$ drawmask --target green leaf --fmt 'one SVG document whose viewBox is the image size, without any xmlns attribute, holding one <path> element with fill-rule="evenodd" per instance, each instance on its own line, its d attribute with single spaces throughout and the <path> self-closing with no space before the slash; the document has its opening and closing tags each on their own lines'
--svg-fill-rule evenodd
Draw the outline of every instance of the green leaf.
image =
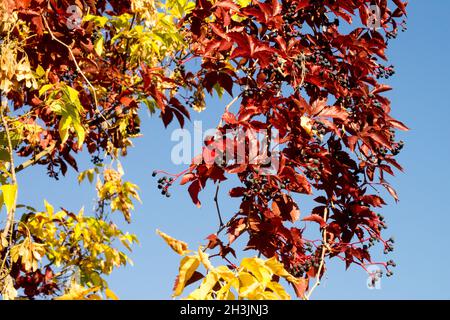
<svg viewBox="0 0 450 320">
<path fill-rule="evenodd" d="M 68 86 L 65 86 L 63 90 L 66 91 L 69 97 L 71 103 L 78 104 L 79 102 L 79 92 L 73 88 Z"/>
<path fill-rule="evenodd" d="M 3 194 L 1 192 L 0 195 L 0 210 L 1 212 L 4 202 Z"/>
<path fill-rule="evenodd" d="M 85 15 L 83 18 L 84 21 L 91 21 L 100 26 L 103 28 L 106 24 L 108 22 L 108 18 L 104 16 L 99 16 L 93 15 L 87 14 L 89 15 Z"/>
<path fill-rule="evenodd" d="M 221 99 L 223 96 L 224 89 L 217 83 L 213 86 L 213 87 L 218 95 L 219 98 Z"/>
<path fill-rule="evenodd" d="M 9 162 L 10 160 L 10 152 L 9 154 L 8 150 L 4 149 L 0 149 L 0 161 L 5 161 Z"/>
<path fill-rule="evenodd" d="M 72 122 L 70 117 L 65 117 L 63 116 L 60 121 L 59 126 L 59 132 L 61 140 L 62 145 L 63 144 L 68 140 L 69 134 L 69 129 Z"/>
<path fill-rule="evenodd" d="M 45 71 L 41 65 L 39 65 L 36 70 L 36 74 L 39 78 L 43 78 L 41 77 L 45 76 L 46 72 Z"/>
<path fill-rule="evenodd" d="M 251 0 L 235 0 L 235 2 L 241 6 L 243 8 L 248 6 L 251 2 Z"/>
<path fill-rule="evenodd" d="M 85 131 L 80 122 L 78 121 L 74 121 L 73 124 L 73 126 L 75 130 L 78 140 L 78 146 L 80 149 L 83 144 L 85 139 Z"/>
<path fill-rule="evenodd" d="M 104 40 L 103 36 L 100 36 L 96 42 L 95 41 L 94 49 L 96 53 L 100 56 L 102 56 L 103 51 L 104 47 Z"/>
<path fill-rule="evenodd" d="M 39 96 L 41 96 L 52 88 L 54 86 L 51 84 L 47 84 L 43 86 L 42 86 L 39 91 Z"/>
</svg>

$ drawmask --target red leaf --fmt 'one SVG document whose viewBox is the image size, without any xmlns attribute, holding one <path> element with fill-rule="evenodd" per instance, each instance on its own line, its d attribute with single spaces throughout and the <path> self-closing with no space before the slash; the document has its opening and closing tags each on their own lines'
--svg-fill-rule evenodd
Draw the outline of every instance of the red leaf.
<svg viewBox="0 0 450 320">
<path fill-rule="evenodd" d="M 200 181 L 201 180 L 196 180 L 189 186 L 188 191 L 194 204 L 199 208 L 201 207 L 201 203 L 198 198 L 198 195 L 200 191 L 202 188 Z"/>
<path fill-rule="evenodd" d="M 164 112 L 161 113 L 161 117 L 163 121 L 164 126 L 166 127 L 170 124 L 173 119 L 173 113 L 171 109 L 167 108 L 166 108 Z"/>
<path fill-rule="evenodd" d="M 393 119 L 388 121 L 390 122 L 390 124 L 394 127 L 400 130 L 407 131 L 409 131 L 409 128 L 401 122 Z"/>
<path fill-rule="evenodd" d="M 239 12 L 240 8 L 234 3 L 230 1 L 219 1 L 213 6 L 216 7 L 220 7 L 226 9 L 233 10 L 237 12 Z"/>
<path fill-rule="evenodd" d="M 304 298 L 305 293 L 308 288 L 309 282 L 308 280 L 304 278 L 300 278 L 297 284 L 292 284 L 296 295 L 298 298 Z"/>
<path fill-rule="evenodd" d="M 180 185 L 185 185 L 186 183 L 191 181 L 195 179 L 195 175 L 192 173 L 189 173 L 185 174 L 181 180 Z"/>
<path fill-rule="evenodd" d="M 391 87 L 387 85 L 381 85 L 379 86 L 372 91 L 371 94 L 376 94 L 392 90 L 392 87 Z"/>
<path fill-rule="evenodd" d="M 345 121 L 348 117 L 348 114 L 346 110 L 337 106 L 333 106 L 331 107 L 325 108 L 317 115 L 320 117 L 328 117 L 343 120 L 341 121 Z"/>
<path fill-rule="evenodd" d="M 120 103 L 127 107 L 134 101 L 134 99 L 126 96 L 120 98 Z"/>
<path fill-rule="evenodd" d="M 365 203 L 369 204 L 376 207 L 381 207 L 386 204 L 384 200 L 380 197 L 376 195 L 366 195 L 361 198 L 361 200 Z"/>
<path fill-rule="evenodd" d="M 247 189 L 242 187 L 236 187 L 232 189 L 231 189 L 229 193 L 231 197 L 239 197 L 243 196 Z"/>
<path fill-rule="evenodd" d="M 406 10 L 407 2 L 403 2 L 400 0 L 393 0 L 393 1 L 397 6 L 405 15 L 407 14 Z"/>
<path fill-rule="evenodd" d="M 327 225 L 323 218 L 320 216 L 316 214 L 312 214 L 312 215 L 306 217 L 301 220 L 304 221 L 308 221 L 315 222 L 319 224 L 321 228 L 325 227 Z"/>
<path fill-rule="evenodd" d="M 237 122 L 236 118 L 234 114 L 228 111 L 226 111 L 223 115 L 222 117 L 223 121 L 224 121 L 229 124 L 236 124 Z"/>
<path fill-rule="evenodd" d="M 387 183 L 383 184 L 383 185 L 395 200 L 397 202 L 399 201 L 399 197 L 398 197 L 397 193 L 394 188 L 393 188 L 388 184 Z"/>
</svg>

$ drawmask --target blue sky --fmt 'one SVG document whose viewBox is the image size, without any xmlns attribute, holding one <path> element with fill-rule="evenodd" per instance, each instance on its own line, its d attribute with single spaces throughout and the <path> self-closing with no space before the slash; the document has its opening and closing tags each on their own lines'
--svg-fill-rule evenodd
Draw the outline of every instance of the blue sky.
<svg viewBox="0 0 450 320">
<path fill-rule="evenodd" d="M 450 125 L 450 103 L 447 95 L 450 90 L 450 64 L 449 60 L 450 44 L 450 2 L 445 0 L 411 1 L 409 7 L 408 31 L 390 44 L 389 55 L 397 73 L 388 83 L 395 88 L 388 94 L 392 101 L 394 116 L 407 124 L 412 130 L 400 136 L 407 144 L 399 159 L 406 171 L 389 180 L 397 188 L 401 201 L 397 204 L 389 198 L 389 205 L 380 211 L 387 219 L 389 227 L 385 234 L 396 238 L 396 250 L 389 256 L 397 262 L 394 277 L 382 279 L 381 290 L 368 290 L 366 286 L 367 275 L 359 268 L 351 268 L 347 272 L 340 261 L 329 263 L 327 276 L 312 298 L 321 299 L 450 299 L 450 274 L 447 270 L 450 263 L 448 230 L 450 226 L 449 202 L 450 194 Z M 122 162 L 126 172 L 126 179 L 138 184 L 141 188 L 142 205 L 137 206 L 131 225 L 121 225 L 128 231 L 137 234 L 141 242 L 131 255 L 135 265 L 115 271 L 109 280 L 112 289 L 123 299 L 170 299 L 173 281 L 177 273 L 179 257 L 171 251 L 154 232 L 159 229 L 190 244 L 195 249 L 206 236 L 218 228 L 211 187 L 200 195 L 203 205 L 201 209 L 197 209 L 192 203 L 185 188 L 177 187 L 171 191 L 172 196 L 169 200 L 158 193 L 156 180 L 150 176 L 154 169 L 163 169 L 173 172 L 180 172 L 184 167 L 171 165 L 170 152 L 175 143 L 170 140 L 171 132 L 177 127 L 173 124 L 166 131 L 158 118 L 144 115 L 142 126 L 144 137 L 135 141 L 135 146 Z M 94 204 L 95 193 L 92 186 L 87 185 L 77 186 L 76 173 L 72 172 L 57 182 L 46 177 L 45 168 L 33 168 L 26 174 L 19 177 L 20 189 L 19 201 L 42 209 L 42 200 L 46 199 L 55 206 L 62 206 L 75 212 L 83 205 L 89 210 Z M 224 106 L 232 99 L 227 95 L 223 100 L 209 100 L 206 112 L 193 117 L 203 120 L 203 127 L 214 127 Z M 228 199 L 226 193 L 228 183 L 222 189 L 221 205 L 224 216 L 231 216 L 239 205 Z M 88 169 L 89 162 L 80 162 L 80 170 Z M 307 215 L 308 204 L 301 206 L 303 216 Z"/>
</svg>

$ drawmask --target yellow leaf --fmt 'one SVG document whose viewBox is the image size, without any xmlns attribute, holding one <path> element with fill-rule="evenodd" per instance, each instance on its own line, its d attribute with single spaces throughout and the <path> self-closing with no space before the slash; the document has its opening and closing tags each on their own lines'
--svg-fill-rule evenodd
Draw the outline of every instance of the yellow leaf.
<svg viewBox="0 0 450 320">
<path fill-rule="evenodd" d="M 46 75 L 46 73 L 42 66 L 40 65 L 39 64 L 36 70 L 36 75 L 40 78 L 41 78 Z"/>
<path fill-rule="evenodd" d="M 3 195 L 3 200 L 6 207 L 8 213 L 10 213 L 13 209 L 16 203 L 17 191 L 18 190 L 17 185 L 2 185 L 1 188 Z"/>
<path fill-rule="evenodd" d="M 52 205 L 47 202 L 47 200 L 44 200 L 44 204 L 46 211 L 49 215 L 50 219 L 52 217 L 54 213 L 54 209 Z"/>
<path fill-rule="evenodd" d="M 286 271 L 282 263 L 278 261 L 276 257 L 272 257 L 271 259 L 267 260 L 266 259 L 265 265 L 271 269 L 273 273 L 279 276 L 283 277 L 287 280 L 293 283 L 297 283 L 300 281 L 299 280 Z"/>
<path fill-rule="evenodd" d="M 268 288 L 276 295 L 275 300 L 290 300 L 290 296 L 285 290 L 281 284 L 276 282 L 269 282 L 267 286 L 267 288 Z"/>
<path fill-rule="evenodd" d="M 263 286 L 267 286 L 265 285 L 270 282 L 272 278 L 272 272 L 264 263 L 264 261 L 258 258 L 244 258 L 241 263 L 241 267 L 245 268 L 248 271 L 252 273 Z"/>
<path fill-rule="evenodd" d="M 100 56 L 102 56 L 103 51 L 104 47 L 104 40 L 103 36 L 100 36 L 96 42 L 95 41 L 94 49 L 96 53 Z"/>
<path fill-rule="evenodd" d="M 235 300 L 235 296 L 232 291 L 231 293 L 231 288 L 236 281 L 237 283 L 237 279 L 233 279 L 233 281 L 228 282 L 219 289 L 216 294 L 217 294 L 217 300 Z"/>
<path fill-rule="evenodd" d="M 200 264 L 200 259 L 197 254 L 194 256 L 185 256 L 180 263 L 178 279 L 177 280 L 173 295 L 175 297 L 180 295 L 183 291 L 187 281 L 191 278 L 193 274 L 196 270 Z"/>
<path fill-rule="evenodd" d="M 243 8 L 248 6 L 251 2 L 251 0 L 236 0 L 235 2 L 241 6 Z"/>
<path fill-rule="evenodd" d="M 112 300 L 119 300 L 119 299 L 115 293 L 111 290 L 108 287 L 106 290 L 105 288 L 105 293 L 106 297 Z"/>
<path fill-rule="evenodd" d="M 219 280 L 217 274 L 213 272 L 209 272 L 203 280 L 199 288 L 198 288 L 191 293 L 187 298 L 187 299 L 196 300 L 205 300 L 211 293 L 218 280 Z"/>
<path fill-rule="evenodd" d="M 238 273 L 239 285 L 239 296 L 244 298 L 253 299 L 256 295 L 262 291 L 261 285 L 253 275 L 247 272 L 243 271 L 242 271 Z"/>
<path fill-rule="evenodd" d="M 231 282 L 234 278 L 235 280 L 235 273 L 234 273 L 226 266 L 219 266 L 212 270 L 212 272 L 214 272 L 220 276 L 221 278 L 227 282 Z"/>
<path fill-rule="evenodd" d="M 274 293 L 271 291 L 265 291 L 263 292 L 258 294 L 255 298 L 255 300 L 280 300 L 278 296 Z"/>
<path fill-rule="evenodd" d="M 204 251 L 203 253 L 202 247 L 199 247 L 198 252 L 198 253 L 200 260 L 204 266 L 207 270 L 211 270 L 214 268 L 210 261 L 209 260 L 209 256 Z"/>
<path fill-rule="evenodd" d="M 177 240 L 162 232 L 158 230 L 157 229 L 157 234 L 161 236 L 165 241 L 174 251 L 180 255 L 184 255 L 189 252 L 187 244 L 183 241 Z"/>
<path fill-rule="evenodd" d="M 303 116 L 301 118 L 301 122 L 300 124 L 311 137 L 312 134 L 312 122 L 310 118 Z"/>
<path fill-rule="evenodd" d="M 47 84 L 43 86 L 42 86 L 39 91 L 39 96 L 41 96 L 48 91 L 53 88 L 53 85 L 51 84 Z"/>
</svg>

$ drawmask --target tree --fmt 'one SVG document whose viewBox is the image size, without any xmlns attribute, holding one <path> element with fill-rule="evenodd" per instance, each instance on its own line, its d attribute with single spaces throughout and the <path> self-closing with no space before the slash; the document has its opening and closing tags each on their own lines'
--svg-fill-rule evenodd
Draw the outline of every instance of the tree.
<svg viewBox="0 0 450 320">
<path fill-rule="evenodd" d="M 187 297 L 196 299 L 261 298 L 290 298 L 279 282 L 283 278 L 294 286 L 298 297 L 308 299 L 324 274 L 326 258 L 340 258 L 348 266 L 354 263 L 364 268 L 373 263 L 369 250 L 375 242 L 381 242 L 386 252 L 392 251 L 393 238 L 385 241 L 380 232 L 386 226 L 383 217 L 373 210 L 386 204 L 382 198 L 370 190 L 383 186 L 397 201 L 397 195 L 384 176 L 394 173 L 392 167 L 402 170 L 395 158 L 404 144 L 395 139 L 395 129 L 407 130 L 406 126 L 390 116 L 390 101 L 381 94 L 391 88 L 377 80 L 393 74 L 393 68 L 382 64 L 389 39 L 396 37 L 399 19 L 406 15 L 406 4 L 399 0 L 327 0 L 315 1 L 199 0 L 194 3 L 187 0 L 156 2 L 150 0 L 102 1 L 5 0 L 0 11 L 1 58 L 0 87 L 2 124 L 1 139 L 2 198 L 7 216 L 1 239 L 1 291 L 4 298 L 14 298 L 22 291 L 27 298 L 42 296 L 69 298 L 116 298 L 103 278 L 115 268 L 128 262 L 127 255 L 112 244 L 117 239 L 128 249 L 137 237 L 120 231 L 113 222 L 110 213 L 119 210 L 130 223 L 134 200 L 140 201 L 136 185 L 123 180 L 123 170 L 119 162 L 140 132 L 139 109 L 144 107 L 159 115 L 166 127 L 175 117 L 181 127 L 189 117 L 189 107 L 197 111 L 205 110 L 205 94 L 230 94 L 234 99 L 226 106 L 215 136 L 206 141 L 202 152 L 185 171 L 158 180 L 165 195 L 179 178 L 182 185 L 189 184 L 188 190 L 194 203 L 200 207 L 199 194 L 210 179 L 216 186 L 215 198 L 220 227 L 196 253 L 189 252 L 186 244 L 160 232 L 165 241 L 182 257 L 174 294 L 180 296 L 186 286 L 202 279 L 201 285 Z M 97 174 L 98 209 L 92 215 L 76 214 L 64 209 L 57 212 L 46 201 L 43 212 L 16 203 L 18 189 L 16 175 L 32 165 L 46 165 L 50 177 L 57 178 L 65 174 L 69 166 L 77 170 L 76 156 L 85 148 L 92 156 L 93 168 L 81 173 L 79 179 L 92 181 Z M 218 198 L 220 183 L 235 174 L 242 184 L 230 190 L 230 197 L 242 198 L 241 207 L 223 221 Z M 318 240 L 307 240 L 299 227 L 300 207 L 295 194 L 313 195 L 318 205 L 302 221 L 315 223 L 319 226 Z M 243 259 L 239 267 L 232 262 L 233 243 L 245 233 L 249 238 L 246 249 L 256 251 L 260 257 Z M 228 265 L 214 267 L 208 258 L 221 256 Z M 228 161 L 238 150 L 245 150 L 239 163 Z M 380 262 L 391 276 L 393 261 Z M 256 159 L 251 158 L 253 148 L 265 151 Z M 254 132 L 264 132 L 266 144 L 259 141 Z M 189 63 L 200 59 L 200 67 L 196 69 Z M 104 158 L 111 158 L 114 165 L 103 165 Z M 201 263 L 205 268 L 205 276 L 197 270 Z M 352 21 L 358 15 L 362 23 Z M 18 166 L 14 162 L 25 158 Z"/>
</svg>

